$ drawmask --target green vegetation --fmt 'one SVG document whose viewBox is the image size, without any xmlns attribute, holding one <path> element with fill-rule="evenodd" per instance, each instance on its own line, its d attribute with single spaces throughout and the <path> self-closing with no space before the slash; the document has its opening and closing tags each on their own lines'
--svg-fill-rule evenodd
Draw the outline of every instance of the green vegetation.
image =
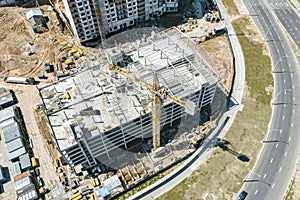
<svg viewBox="0 0 300 200">
<path fill-rule="evenodd" d="M 291 5 L 296 9 L 296 7 L 292 1 L 290 0 L 288 0 Z M 300 0 L 297 1 L 300 2 Z"/>
<path fill-rule="evenodd" d="M 234 15 L 239 14 L 238 10 L 233 0 L 222 0 L 223 3 L 229 15 Z"/>
<path fill-rule="evenodd" d="M 269 56 L 263 55 L 264 48 L 262 43 L 257 42 L 257 37 L 260 37 L 258 33 L 253 33 L 253 28 L 248 26 L 252 23 L 248 18 L 243 17 L 232 22 L 243 50 L 246 66 L 246 78 L 247 88 L 244 95 L 243 101 L 244 107 L 242 112 L 239 112 L 232 127 L 227 134 L 225 140 L 229 142 L 228 148 L 232 150 L 233 154 L 228 151 L 224 151 L 218 148 L 214 152 L 208 159 L 206 163 L 204 164 L 189 177 L 169 192 L 159 198 L 160 200 L 203 199 L 232 199 L 241 187 L 243 178 L 247 175 L 254 165 L 257 156 L 262 146 L 261 142 L 268 127 L 271 113 L 270 101 L 272 96 L 266 92 L 266 87 L 273 85 L 273 79 L 271 73 L 271 65 Z M 234 14 L 236 10 L 232 0 L 224 0 L 226 7 L 230 9 L 230 14 Z M 251 160 L 248 162 L 243 162 L 238 159 L 234 153 L 239 153 L 246 156 Z"/>
</svg>

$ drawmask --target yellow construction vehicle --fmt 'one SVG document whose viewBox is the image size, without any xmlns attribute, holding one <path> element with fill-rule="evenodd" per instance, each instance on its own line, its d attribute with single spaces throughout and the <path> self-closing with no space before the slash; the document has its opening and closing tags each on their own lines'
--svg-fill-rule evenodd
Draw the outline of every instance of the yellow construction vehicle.
<svg viewBox="0 0 300 200">
<path fill-rule="evenodd" d="M 189 18 L 187 22 L 188 22 L 189 25 L 192 25 L 197 24 L 197 20 L 192 18 Z"/>
<path fill-rule="evenodd" d="M 40 24 L 35 23 L 33 26 L 35 30 L 37 29 L 43 31 L 41 32 L 45 32 L 44 33 L 49 31 L 50 30 L 44 27 L 39 25 Z"/>
<path fill-rule="evenodd" d="M 158 79 L 157 72 L 151 69 L 145 67 L 145 68 L 153 73 L 153 83 L 152 85 L 139 78 L 131 76 L 128 72 L 128 69 L 124 69 L 116 65 L 110 63 L 109 68 L 122 75 L 134 82 L 138 82 L 141 86 L 146 87 L 152 94 L 152 127 L 153 145 L 154 149 L 156 149 L 161 146 L 160 145 L 160 122 L 162 106 L 162 99 L 166 99 L 166 101 L 169 100 L 185 108 L 187 112 L 193 115 L 195 111 L 195 105 L 188 103 L 188 104 L 174 96 L 171 92 L 168 92 L 165 88 L 161 87 L 160 87 Z"/>
<path fill-rule="evenodd" d="M 68 59 L 62 64 L 69 65 L 74 64 L 73 60 L 69 59 Z"/>
</svg>

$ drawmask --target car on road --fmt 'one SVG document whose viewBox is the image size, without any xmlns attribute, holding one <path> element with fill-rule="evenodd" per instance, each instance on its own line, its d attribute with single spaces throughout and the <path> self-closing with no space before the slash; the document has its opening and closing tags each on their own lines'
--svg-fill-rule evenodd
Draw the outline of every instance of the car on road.
<svg viewBox="0 0 300 200">
<path fill-rule="evenodd" d="M 246 191 L 242 191 L 238 197 L 237 200 L 243 200 L 247 197 L 248 193 Z"/>
</svg>

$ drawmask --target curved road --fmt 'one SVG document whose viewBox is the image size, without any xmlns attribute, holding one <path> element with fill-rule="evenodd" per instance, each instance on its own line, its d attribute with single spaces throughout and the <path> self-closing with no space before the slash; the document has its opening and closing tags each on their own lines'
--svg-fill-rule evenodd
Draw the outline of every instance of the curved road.
<svg viewBox="0 0 300 200">
<path fill-rule="evenodd" d="M 245 177 L 243 186 L 240 191 L 245 191 L 249 193 L 246 199 L 255 199 L 259 200 L 266 199 L 270 199 L 274 200 L 283 198 L 289 183 L 292 177 L 298 155 L 300 142 L 300 135 L 298 131 L 300 128 L 300 106 L 296 104 L 300 102 L 299 72 L 297 62 L 295 56 L 287 39 L 287 34 L 282 31 L 285 26 L 298 48 L 298 39 L 300 38 L 299 31 L 295 32 L 300 26 L 296 23 L 299 18 L 292 8 L 288 4 L 279 2 L 275 0 L 271 0 L 266 6 L 263 1 L 257 0 L 250 0 L 245 2 L 251 16 L 261 32 L 268 45 L 272 61 L 272 71 L 274 78 L 274 91 L 272 117 L 269 126 L 269 130 L 263 141 L 264 144 L 259 157 L 252 171 Z"/>
<path fill-rule="evenodd" d="M 225 24 L 227 28 L 230 42 L 232 46 L 235 57 L 235 69 L 236 73 L 234 85 L 233 84 L 232 100 L 236 105 L 226 112 L 219 121 L 218 127 L 214 130 L 212 134 L 207 138 L 202 146 L 190 157 L 180 166 L 169 174 L 163 178 L 139 192 L 132 196 L 128 198 L 128 200 L 141 199 L 147 200 L 150 199 L 154 199 L 160 196 L 170 190 L 186 178 L 192 174 L 206 159 L 212 152 L 213 148 L 210 147 L 211 141 L 217 137 L 222 138 L 224 137 L 231 126 L 237 113 L 242 106 L 240 104 L 242 100 L 245 84 L 245 66 L 243 53 L 240 45 L 229 18 L 226 13 L 226 9 L 220 0 L 216 0 L 221 13 L 224 18 Z"/>
</svg>

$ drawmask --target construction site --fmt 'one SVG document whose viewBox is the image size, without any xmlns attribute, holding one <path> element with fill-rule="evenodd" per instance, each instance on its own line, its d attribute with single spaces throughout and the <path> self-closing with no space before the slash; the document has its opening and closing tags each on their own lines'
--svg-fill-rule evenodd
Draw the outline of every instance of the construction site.
<svg viewBox="0 0 300 200">
<path fill-rule="evenodd" d="M 158 149 L 161 144 L 165 145 L 169 139 L 167 138 L 160 141 L 160 130 L 169 128 L 179 123 L 185 124 L 184 120 L 194 116 L 198 119 L 194 127 L 199 123 L 207 121 L 211 104 L 219 78 L 204 59 L 195 50 L 196 44 L 175 27 L 152 36 L 148 41 L 137 46 L 129 46 L 126 52 L 122 51 L 116 47 L 107 50 L 107 61 L 100 65 L 88 64 L 84 70 L 74 76 L 39 89 L 50 125 L 59 150 L 72 168 L 80 164 L 87 169 L 100 163 L 117 170 L 130 162 L 126 156 L 127 151 L 136 153 L 153 148 Z M 205 114 L 199 119 L 200 111 Z M 142 144 L 151 144 L 146 147 Z M 125 155 L 121 155 L 124 150 Z"/>
<path fill-rule="evenodd" d="M 105 49 L 96 49 L 77 45 L 71 31 L 64 22 L 61 4 L 52 4 L 52 6 L 41 6 L 38 11 L 21 8 L 2 8 L 0 13 L 3 17 L 0 22 L 5 28 L 12 30 L 10 34 L 0 31 L 2 49 L 1 54 L 1 78 L 11 76 L 20 77 L 33 77 L 38 80 L 36 89 L 29 85 L 7 84 L 3 86 L 14 90 L 24 113 L 26 124 L 32 121 L 32 108 L 36 109 L 34 116 L 38 127 L 40 133 L 29 131 L 29 137 L 33 139 L 33 146 L 41 141 L 36 135 L 41 134 L 47 149 L 45 154 L 38 149 L 36 155 L 48 155 L 40 158 L 42 175 L 45 179 L 45 184 L 51 191 L 46 197 L 50 199 L 61 199 L 73 194 L 72 199 L 84 194 L 86 190 L 76 193 L 74 187 L 90 185 L 90 176 L 93 186 L 104 191 L 108 188 L 111 196 L 131 188 L 140 182 L 184 159 L 198 148 L 214 125 L 215 121 L 225 108 L 225 100 L 231 86 L 232 72 L 232 63 L 228 44 L 224 35 L 225 27 L 220 23 L 216 13 L 197 20 L 190 18 L 187 23 L 158 32 L 152 31 L 150 36 L 121 44 L 116 44 Z M 46 175 L 47 167 L 43 168 L 45 161 L 55 163 L 56 177 Z M 40 100 L 30 102 L 20 98 L 33 93 L 32 90 L 37 90 Z M 10 19 L 14 25 L 12 29 L 8 23 Z M 102 196 L 96 192 L 95 196 Z"/>
</svg>

